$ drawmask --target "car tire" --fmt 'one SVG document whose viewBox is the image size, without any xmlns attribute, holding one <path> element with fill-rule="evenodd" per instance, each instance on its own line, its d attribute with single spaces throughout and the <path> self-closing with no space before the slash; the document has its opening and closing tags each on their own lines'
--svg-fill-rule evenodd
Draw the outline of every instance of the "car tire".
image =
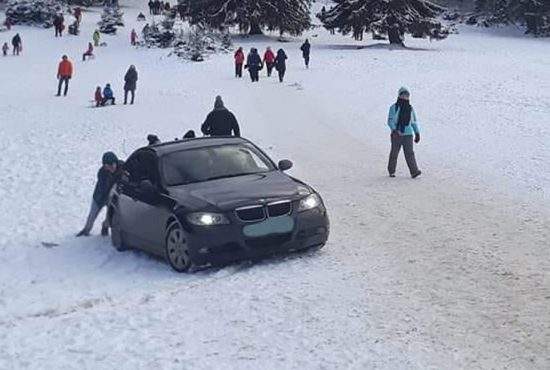
<svg viewBox="0 0 550 370">
<path fill-rule="evenodd" d="M 110 221 L 111 233 L 111 241 L 114 248 L 118 251 L 124 251 L 129 249 L 126 244 L 124 240 L 122 231 L 120 223 L 120 216 L 116 209 L 113 209 Z"/>
<path fill-rule="evenodd" d="M 180 273 L 192 271 L 195 268 L 189 253 L 187 240 L 187 236 L 181 225 L 177 222 L 172 222 L 167 229 L 165 240 L 165 256 L 167 261 L 174 270 Z"/>
</svg>

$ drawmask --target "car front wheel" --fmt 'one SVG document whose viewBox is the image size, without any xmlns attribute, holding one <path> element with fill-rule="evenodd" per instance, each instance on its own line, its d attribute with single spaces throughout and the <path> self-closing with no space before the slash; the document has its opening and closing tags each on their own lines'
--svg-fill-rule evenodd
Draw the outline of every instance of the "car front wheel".
<svg viewBox="0 0 550 370">
<path fill-rule="evenodd" d="M 186 234 L 181 226 L 178 222 L 173 222 L 168 228 L 166 234 L 165 249 L 166 247 L 165 253 L 167 261 L 174 270 L 178 272 L 187 272 L 192 269 L 193 265 L 189 252 L 187 238 Z"/>
</svg>

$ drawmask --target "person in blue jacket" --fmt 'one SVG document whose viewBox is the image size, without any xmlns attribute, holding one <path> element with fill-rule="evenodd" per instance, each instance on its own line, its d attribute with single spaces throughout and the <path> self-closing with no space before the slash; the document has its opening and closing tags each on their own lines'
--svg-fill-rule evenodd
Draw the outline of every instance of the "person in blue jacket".
<svg viewBox="0 0 550 370">
<path fill-rule="evenodd" d="M 391 148 L 388 165 L 389 177 L 395 177 L 396 166 L 399 153 L 402 146 L 405 157 L 412 179 L 417 177 L 422 173 L 418 168 L 413 147 L 415 143 L 420 143 L 420 132 L 416 114 L 410 102 L 410 91 L 405 87 L 401 87 L 398 92 L 398 97 L 397 102 L 390 106 L 387 123 L 391 131 Z"/>
<path fill-rule="evenodd" d="M 94 223 L 102 208 L 108 204 L 110 192 L 115 183 L 119 181 L 124 172 L 124 162 L 120 161 L 113 152 L 107 152 L 103 154 L 102 161 L 102 167 L 98 170 L 97 177 L 97 181 L 94 189 L 91 207 L 84 228 L 75 236 L 79 237 L 84 236 L 89 236 Z M 102 224 L 101 235 L 108 235 L 108 230 L 109 226 L 107 218 Z"/>
<path fill-rule="evenodd" d="M 111 101 L 111 105 L 115 105 L 115 98 L 110 84 L 108 83 L 107 83 L 103 91 L 103 100 L 101 105 L 103 106 L 109 101 Z"/>
<path fill-rule="evenodd" d="M 252 83 L 253 82 L 258 82 L 259 80 L 259 72 L 263 67 L 262 61 L 260 56 L 256 48 L 252 48 L 250 52 L 247 57 L 247 61 L 245 67 L 249 71 Z"/>
</svg>

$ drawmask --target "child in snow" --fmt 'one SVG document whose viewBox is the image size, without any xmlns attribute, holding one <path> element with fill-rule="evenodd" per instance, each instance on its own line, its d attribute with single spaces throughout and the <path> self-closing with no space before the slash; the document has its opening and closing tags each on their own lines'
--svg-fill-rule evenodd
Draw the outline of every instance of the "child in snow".
<svg viewBox="0 0 550 370">
<path fill-rule="evenodd" d="M 87 56 L 88 57 L 92 58 L 94 57 L 93 52 L 94 48 L 91 42 L 89 42 L 87 51 L 83 54 L 83 61 L 85 61 Z"/>
<path fill-rule="evenodd" d="M 94 189 L 91 208 L 89 212 L 85 226 L 76 236 L 78 237 L 85 236 L 89 236 L 90 232 L 93 227 L 94 223 L 102 208 L 106 206 L 108 202 L 111 189 L 119 180 L 122 176 L 124 172 L 123 168 L 124 162 L 118 160 L 117 156 L 112 152 L 107 152 L 103 154 L 102 161 L 102 165 L 97 174 L 97 182 Z M 108 228 L 109 226 L 107 218 L 102 224 L 101 234 L 105 236 L 108 235 Z"/>
<path fill-rule="evenodd" d="M 100 39 L 100 35 L 99 30 L 96 29 L 93 34 L 93 36 L 94 46 L 97 47 L 99 46 Z"/>
<path fill-rule="evenodd" d="M 267 76 L 270 77 L 273 69 L 274 65 L 275 56 L 271 49 L 272 48 L 268 46 L 264 54 L 263 61 L 265 63 L 267 70 Z"/>
<path fill-rule="evenodd" d="M 132 29 L 130 37 L 131 45 L 134 46 L 137 44 L 137 31 L 136 33 L 135 29 Z"/>
<path fill-rule="evenodd" d="M 283 49 L 279 49 L 277 52 L 277 55 L 275 59 L 275 67 L 278 73 L 279 80 L 282 84 L 286 70 L 286 64 L 287 56 Z"/>
<path fill-rule="evenodd" d="M 2 47 L 3 56 L 7 56 L 7 53 L 9 49 L 8 43 L 6 42 L 5 42 Z"/>
<path fill-rule="evenodd" d="M 106 106 L 105 105 L 109 100 L 113 106 L 114 104 L 115 106 L 115 98 L 113 92 L 109 83 L 108 82 L 103 90 L 103 93 L 102 106 Z"/>
<path fill-rule="evenodd" d="M 410 104 L 410 91 L 405 87 L 401 87 L 398 92 L 398 97 L 397 102 L 392 105 L 389 110 L 388 119 L 387 123 L 391 130 L 391 150 L 388 165 L 389 177 L 395 177 L 396 166 L 399 153 L 402 146 L 405 157 L 412 179 L 418 177 L 422 172 L 418 169 L 413 148 L 413 136 L 415 144 L 420 142 L 420 134 L 416 116 L 414 109 Z"/>
<path fill-rule="evenodd" d="M 100 86 L 99 85 L 96 89 L 94 97 L 94 100 L 96 104 L 96 107 L 98 107 L 102 104 L 103 100 L 102 91 Z"/>
<path fill-rule="evenodd" d="M 235 65 L 235 76 L 239 78 L 243 77 L 242 76 L 243 62 L 244 64 L 245 56 L 242 47 L 239 47 L 237 51 L 236 51 L 234 55 Z"/>
</svg>

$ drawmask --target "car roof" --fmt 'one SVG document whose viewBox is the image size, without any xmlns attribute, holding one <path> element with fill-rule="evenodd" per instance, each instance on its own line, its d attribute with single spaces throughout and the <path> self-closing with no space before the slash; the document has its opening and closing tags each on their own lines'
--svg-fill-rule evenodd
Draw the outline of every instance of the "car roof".
<svg viewBox="0 0 550 370">
<path fill-rule="evenodd" d="M 188 139 L 177 140 L 169 142 L 165 142 L 149 146 L 141 149 L 148 149 L 154 151 L 159 157 L 169 153 L 171 153 L 183 150 L 214 146 L 235 144 L 252 143 L 248 140 L 240 137 L 230 136 L 219 136 L 215 137 L 204 137 Z"/>
</svg>

